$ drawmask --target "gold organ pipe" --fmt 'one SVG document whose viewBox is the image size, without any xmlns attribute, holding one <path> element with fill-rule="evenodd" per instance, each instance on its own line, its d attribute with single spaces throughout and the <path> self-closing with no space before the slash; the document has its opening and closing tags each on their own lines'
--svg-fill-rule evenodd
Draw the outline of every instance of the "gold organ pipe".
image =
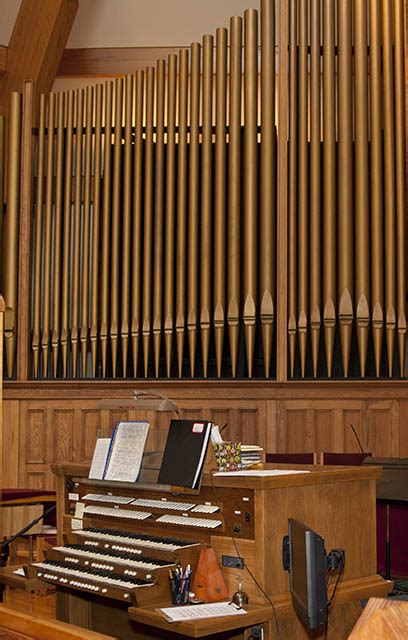
<svg viewBox="0 0 408 640">
<path fill-rule="evenodd" d="M 177 54 L 170 54 L 168 58 L 167 99 L 167 137 L 166 152 L 167 156 L 166 177 L 166 220 L 165 225 L 166 229 L 165 240 L 165 287 L 164 320 L 166 367 L 167 376 L 170 377 L 173 333 L 174 291 L 174 238 L 175 216 L 175 135 L 176 97 Z"/>
<path fill-rule="evenodd" d="M 77 378 L 79 326 L 79 307 L 80 285 L 80 259 L 81 247 L 80 243 L 81 235 L 81 214 L 82 166 L 83 115 L 84 90 L 78 89 L 76 92 L 76 113 L 75 124 L 76 128 L 75 143 L 75 167 L 74 190 L 74 212 L 73 235 L 72 270 L 72 289 L 71 293 L 72 297 L 71 302 L 72 313 L 71 320 L 71 338 L 72 360 L 72 376 Z"/>
<path fill-rule="evenodd" d="M 0 211 L 3 212 L 4 208 L 4 201 L 5 173 L 5 149 L 6 145 L 5 136 L 5 116 L 0 114 Z M 0 266 L 0 283 L 4 282 L 3 281 L 3 262 L 4 248 L 2 245 L 1 249 Z M 0 217 L 0 234 L 1 242 L 3 242 L 4 234 L 4 228 L 3 213 Z"/>
<path fill-rule="evenodd" d="M 153 301 L 153 338 L 155 373 L 156 378 L 159 377 L 159 370 L 162 324 L 162 311 L 163 289 L 162 285 L 163 275 L 163 230 L 164 190 L 164 123 L 165 101 L 165 83 L 166 65 L 164 60 L 157 61 L 156 82 L 156 132 L 155 155 L 155 225 L 154 242 Z"/>
<path fill-rule="evenodd" d="M 189 166 L 189 195 L 188 256 L 188 310 L 187 321 L 189 341 L 190 367 L 191 377 L 194 377 L 195 369 L 197 318 L 198 281 L 198 247 L 199 191 L 198 187 L 199 175 L 199 121 L 200 99 L 200 69 L 201 47 L 200 43 L 192 43 L 191 48 L 190 121 Z"/>
<path fill-rule="evenodd" d="M 305 375 L 307 342 L 308 302 L 309 222 L 309 206 L 308 175 L 309 171 L 308 152 L 308 3 L 304 0 L 300 3 L 299 24 L 299 162 L 298 229 L 298 324 L 301 373 L 302 379 Z"/>
<path fill-rule="evenodd" d="M 137 376 L 139 345 L 141 290 L 141 236 L 142 214 L 142 164 L 143 142 L 143 106 L 144 84 L 144 73 L 141 69 L 136 72 L 135 85 L 135 129 L 134 152 L 133 199 L 133 229 L 132 244 L 133 258 L 132 262 L 133 266 L 132 271 L 132 317 L 131 326 L 133 367 L 134 377 Z"/>
<path fill-rule="evenodd" d="M 395 229 L 395 193 L 394 189 L 395 171 L 395 149 L 394 138 L 395 134 L 394 121 L 393 69 L 392 10 L 391 2 L 382 2 L 383 70 L 384 120 L 384 177 L 385 213 L 385 309 L 387 354 L 388 364 L 388 375 L 392 377 L 396 321 L 396 257 L 395 244 L 396 240 Z"/>
<path fill-rule="evenodd" d="M 132 183 L 131 179 L 132 163 L 132 114 L 133 92 L 133 76 L 129 74 L 125 80 L 125 117 L 124 162 L 123 195 L 123 220 L 122 243 L 122 270 L 121 293 L 121 324 L 122 370 L 123 377 L 126 377 L 127 371 L 128 352 L 129 342 L 129 322 L 131 293 L 130 266 L 131 257 L 130 246 L 131 233 Z"/>
<path fill-rule="evenodd" d="M 344 0 L 338 4 L 338 99 L 338 144 L 339 148 L 338 159 L 338 282 L 340 335 L 344 376 L 348 377 L 353 317 L 353 167 L 352 161 L 353 147 L 352 80 L 352 4 L 351 0 Z"/>
<path fill-rule="evenodd" d="M 272 348 L 274 313 L 275 285 L 275 263 L 276 255 L 275 246 L 276 210 L 275 206 L 276 198 L 275 180 L 276 170 L 275 112 L 275 0 L 261 0 L 261 191 L 260 214 L 260 250 L 261 254 L 260 283 L 260 316 L 262 327 L 263 349 L 266 377 L 269 377 Z"/>
<path fill-rule="evenodd" d="M 369 221 L 368 213 L 369 193 L 368 154 L 368 98 L 367 75 L 367 0 L 356 0 L 354 4 L 354 25 L 355 33 L 354 42 L 355 54 L 354 58 L 355 102 L 355 196 L 356 262 L 355 285 L 357 337 L 358 341 L 361 376 L 365 377 L 370 314 L 369 310 L 370 294 L 369 257 L 369 241 L 368 237 Z"/>
<path fill-rule="evenodd" d="M 74 110 L 74 91 L 68 91 L 68 98 L 66 102 L 66 139 L 65 154 L 64 205 L 63 228 L 63 253 L 62 276 L 62 294 L 61 317 L 61 344 L 62 366 L 62 374 L 64 378 L 68 376 L 69 326 L 70 294 L 70 246 L 72 199 L 72 173 L 73 151 L 73 132 Z"/>
<path fill-rule="evenodd" d="M 253 358 L 255 338 L 257 291 L 257 36 L 257 11 L 253 9 L 247 9 L 244 14 L 245 42 L 245 59 L 244 82 L 245 86 L 244 99 L 245 126 L 244 131 L 244 269 L 244 296 L 243 317 L 247 358 L 248 376 L 252 377 Z"/>
<path fill-rule="evenodd" d="M 153 219 L 153 128 L 154 106 L 154 82 L 155 72 L 154 68 L 148 67 L 146 74 L 146 127 L 145 150 L 144 196 L 144 228 L 143 293 L 143 324 L 142 328 L 143 338 L 144 368 L 144 377 L 148 376 L 149 353 L 151 326 L 151 307 L 152 267 L 152 241 Z"/>
<path fill-rule="evenodd" d="M 405 113 L 404 47 L 404 4 L 402 0 L 397 0 L 395 4 L 394 25 L 394 36 L 395 49 L 394 57 L 395 73 L 395 127 L 396 161 L 396 207 L 397 229 L 397 300 L 398 318 L 397 322 L 398 334 L 398 343 L 400 374 L 403 378 L 405 367 L 405 347 L 407 326 L 406 315 L 406 254 L 405 239 L 407 228 L 405 221 L 406 217 L 405 153 L 405 146 L 406 136 L 404 119 Z"/>
<path fill-rule="evenodd" d="M 288 215 L 288 336 L 290 376 L 294 378 L 294 373 L 296 346 L 297 322 L 296 318 L 297 310 L 297 230 L 297 199 L 298 185 L 297 181 L 298 159 L 298 64 L 297 37 L 298 33 L 297 24 L 297 0 L 291 0 L 290 7 L 290 35 L 289 48 L 290 52 L 289 89 L 289 164 Z"/>
<path fill-rule="evenodd" d="M 374 353 L 376 376 L 380 375 L 384 315 L 383 254 L 383 175 L 382 152 L 382 121 L 381 56 L 381 31 L 380 0 L 370 0 L 370 123 L 371 127 L 370 146 L 370 165 L 371 219 L 371 287 L 373 338 Z"/>
<path fill-rule="evenodd" d="M 65 93 L 61 91 L 57 96 L 57 123 L 56 146 L 56 175 L 54 227 L 53 296 L 52 329 L 51 341 L 52 355 L 52 374 L 55 379 L 57 377 L 60 340 L 61 276 L 62 223 L 63 207 L 63 182 L 64 160 L 64 136 L 65 132 L 64 125 Z"/>
<path fill-rule="evenodd" d="M 41 303 L 42 277 L 42 253 L 43 219 L 44 181 L 44 163 L 45 141 L 45 119 L 46 109 L 45 94 L 41 94 L 40 98 L 39 115 L 39 124 L 37 140 L 37 177 L 36 200 L 35 226 L 34 249 L 34 261 L 33 266 L 34 270 L 33 287 L 33 330 L 32 337 L 33 369 L 34 377 L 39 377 L 39 359 L 42 301 Z"/>
<path fill-rule="evenodd" d="M 332 371 L 336 315 L 336 105 L 335 41 L 335 15 L 332 0 L 324 0 L 323 11 L 323 127 L 323 236 L 323 299 L 323 318 L 326 358 L 328 376 L 332 377 Z"/>
<path fill-rule="evenodd" d="M 81 292 L 81 322 L 80 333 L 81 355 L 81 377 L 86 377 L 87 367 L 88 340 L 89 320 L 89 299 L 90 285 L 89 281 L 90 267 L 90 235 L 91 213 L 91 190 L 92 136 L 93 94 L 93 87 L 87 87 L 85 97 L 86 110 L 85 135 L 85 155 L 84 178 L 83 215 L 82 244 L 82 260 L 81 279 L 82 283 Z"/>
<path fill-rule="evenodd" d="M 97 372 L 98 330 L 99 318 L 99 265 L 100 217 L 101 195 L 101 159 L 102 137 L 102 117 L 103 95 L 103 85 L 100 84 L 95 87 L 95 125 L 94 144 L 93 193 L 92 224 L 92 252 L 91 275 L 90 279 L 91 285 L 90 333 L 91 360 L 92 372 L 92 376 L 96 378 Z"/>
<path fill-rule="evenodd" d="M 16 351 L 17 310 L 18 298 L 18 238 L 19 216 L 20 166 L 21 112 L 21 95 L 13 91 L 10 96 L 9 111 L 7 157 L 7 212 L 5 230 L 5 241 L 4 245 L 7 249 L 4 274 L 4 296 L 6 305 L 4 321 L 4 328 L 5 348 L 7 375 L 10 379 L 13 375 Z"/>
<path fill-rule="evenodd" d="M 176 333 L 178 368 L 178 376 L 182 377 L 183 350 L 184 348 L 185 328 L 186 268 L 186 245 L 187 219 L 186 215 L 187 207 L 187 128 L 188 94 L 189 54 L 188 49 L 182 49 L 179 54 L 179 105 L 178 109 L 179 119 L 177 182 L 177 243 L 176 292 Z"/>
<path fill-rule="evenodd" d="M 43 255 L 43 285 L 42 308 L 42 333 L 41 338 L 42 360 L 42 375 L 46 378 L 48 373 L 49 347 L 50 332 L 51 292 L 52 238 L 53 201 L 54 179 L 54 141 L 55 119 L 55 107 L 56 97 L 55 93 L 50 93 L 48 99 L 47 138 L 46 181 L 45 213 L 44 220 Z"/>
<path fill-rule="evenodd" d="M 230 65 L 229 112 L 229 170 L 228 193 L 228 224 L 229 228 L 228 239 L 228 309 L 227 314 L 229 330 L 230 352 L 232 372 L 232 376 L 236 377 L 237 369 L 240 308 L 240 218 L 241 196 L 241 87 L 242 61 L 242 19 L 236 16 L 231 18 Z"/>
<path fill-rule="evenodd" d="M 310 323 L 312 354 L 313 376 L 317 378 L 321 317 L 321 137 L 320 128 L 321 124 L 320 101 L 320 0 L 312 0 L 311 5 L 310 25 L 311 39 L 311 65 L 310 118 Z"/>
<path fill-rule="evenodd" d="M 123 78 L 118 78 L 115 82 L 115 117 L 114 154 L 113 181 L 112 202 L 111 245 L 110 276 L 110 338 L 112 362 L 112 375 L 116 378 L 118 346 L 119 322 L 119 283 L 118 279 L 119 269 L 119 231 L 121 208 L 121 198 L 122 164 L 121 158 L 122 152 L 122 123 L 123 101 Z"/>
<path fill-rule="evenodd" d="M 105 124 L 103 168 L 102 234 L 101 261 L 101 315 L 100 338 L 102 369 L 102 376 L 106 378 L 107 364 L 108 319 L 109 317 L 109 278 L 111 223 L 110 215 L 111 207 L 111 169 L 112 163 L 111 152 L 112 130 L 112 102 L 113 82 L 108 82 L 105 86 L 104 122 Z"/>
<path fill-rule="evenodd" d="M 226 276 L 225 272 L 226 224 L 226 120 L 227 92 L 227 50 L 228 34 L 227 29 L 219 28 L 216 33 L 216 130 L 215 153 L 215 210 L 214 233 L 214 323 L 216 358 L 217 376 L 221 377 L 225 315 L 225 288 Z"/>
<path fill-rule="evenodd" d="M 212 228 L 212 109 L 213 87 L 213 38 L 210 34 L 203 37 L 203 66 L 202 85 L 203 89 L 202 106 L 202 156 L 201 179 L 201 281 L 201 301 L 200 322 L 203 368 L 204 377 L 207 377 L 208 357 L 210 330 L 211 304 Z"/>
</svg>

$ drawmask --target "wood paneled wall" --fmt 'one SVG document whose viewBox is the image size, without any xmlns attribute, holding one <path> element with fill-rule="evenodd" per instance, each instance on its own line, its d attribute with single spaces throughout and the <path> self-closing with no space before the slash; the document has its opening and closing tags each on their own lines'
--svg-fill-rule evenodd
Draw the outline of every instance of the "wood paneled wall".
<svg viewBox="0 0 408 640">
<path fill-rule="evenodd" d="M 222 426 L 228 422 L 225 438 L 262 445 L 269 452 L 345 451 L 350 452 L 359 450 L 350 425 L 354 426 L 365 451 L 377 456 L 408 457 L 408 391 L 406 383 L 313 383 L 293 384 L 247 383 L 235 381 L 230 383 L 178 383 L 154 386 L 154 389 L 174 399 L 184 411 L 186 418 L 207 417 Z M 81 462 L 90 461 L 98 432 L 103 436 L 109 435 L 117 418 L 148 419 L 152 429 L 159 429 L 159 436 L 164 438 L 171 414 L 163 413 L 109 410 L 96 408 L 102 398 L 131 398 L 134 385 L 127 383 L 43 383 L 6 383 L 4 395 L 4 485 L 17 487 L 52 488 L 53 480 L 49 465 L 54 462 L 68 461 Z"/>
</svg>

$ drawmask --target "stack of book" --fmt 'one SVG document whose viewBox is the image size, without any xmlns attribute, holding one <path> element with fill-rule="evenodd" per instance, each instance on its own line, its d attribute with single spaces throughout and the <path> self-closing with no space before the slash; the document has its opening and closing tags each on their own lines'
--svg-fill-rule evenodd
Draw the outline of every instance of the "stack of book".
<svg viewBox="0 0 408 640">
<path fill-rule="evenodd" d="M 263 449 L 257 445 L 249 445 L 241 444 L 241 469 L 247 469 L 262 462 L 262 457 Z"/>
</svg>

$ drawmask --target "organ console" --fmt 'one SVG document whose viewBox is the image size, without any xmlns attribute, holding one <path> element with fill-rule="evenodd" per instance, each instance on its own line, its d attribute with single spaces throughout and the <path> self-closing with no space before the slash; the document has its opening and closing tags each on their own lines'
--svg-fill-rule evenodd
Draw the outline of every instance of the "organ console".
<svg viewBox="0 0 408 640">
<path fill-rule="evenodd" d="M 57 479 L 58 513 L 58 545 L 48 552 L 45 560 L 27 568 L 30 577 L 55 586 L 57 595 L 57 618 L 123 639 L 199 637 L 222 638 L 247 638 L 252 624 L 263 625 L 265 640 L 280 638 L 308 638 L 292 607 L 288 576 L 282 567 L 281 552 L 283 536 L 287 533 L 288 518 L 293 517 L 306 523 L 324 537 L 327 548 L 345 548 L 346 565 L 338 586 L 329 619 L 328 638 L 346 638 L 360 612 L 359 599 L 386 594 L 391 585 L 376 574 L 375 535 L 375 483 L 380 474 L 380 468 L 296 466 L 305 473 L 265 477 L 242 477 L 205 475 L 200 492 L 151 484 L 111 482 L 87 479 L 88 467 L 84 465 L 60 464 L 52 467 Z M 190 563 L 194 573 L 202 545 L 212 545 L 229 591 L 233 595 L 239 582 L 243 582 L 250 601 L 246 616 L 169 624 L 157 609 L 171 604 L 169 569 L 180 563 L 184 566 Z"/>
</svg>

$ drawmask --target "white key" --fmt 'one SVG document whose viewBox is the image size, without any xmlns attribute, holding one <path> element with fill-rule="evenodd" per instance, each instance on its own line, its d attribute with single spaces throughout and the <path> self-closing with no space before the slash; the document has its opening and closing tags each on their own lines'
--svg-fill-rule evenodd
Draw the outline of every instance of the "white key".
<svg viewBox="0 0 408 640">
<path fill-rule="evenodd" d="M 211 528 L 215 528 L 222 525 L 222 521 L 216 520 L 209 520 L 201 518 L 193 518 L 189 517 L 177 516 L 164 515 L 159 517 L 156 521 L 171 524 L 186 526 L 198 527 Z"/>
<path fill-rule="evenodd" d="M 117 504 L 129 504 L 134 501 L 132 497 L 122 496 L 95 494 L 90 493 L 82 497 L 82 500 L 97 502 L 101 502 Z"/>
<path fill-rule="evenodd" d="M 152 516 L 152 513 L 148 512 L 138 511 L 134 511 L 126 509 L 105 507 L 96 505 L 90 505 L 85 507 L 84 514 L 97 515 L 104 515 L 113 517 L 140 520 L 144 520 Z"/>
<path fill-rule="evenodd" d="M 220 508 L 216 505 L 212 505 L 203 504 L 199 505 L 196 505 L 192 510 L 192 512 L 201 513 L 207 513 L 209 514 L 214 513 L 220 510 Z"/>
<path fill-rule="evenodd" d="M 156 507 L 165 510 L 190 510 L 195 506 L 194 503 L 188 503 L 159 500 L 157 499 L 150 499 L 136 498 L 132 504 L 134 504 L 143 507 L 152 508 Z"/>
</svg>

